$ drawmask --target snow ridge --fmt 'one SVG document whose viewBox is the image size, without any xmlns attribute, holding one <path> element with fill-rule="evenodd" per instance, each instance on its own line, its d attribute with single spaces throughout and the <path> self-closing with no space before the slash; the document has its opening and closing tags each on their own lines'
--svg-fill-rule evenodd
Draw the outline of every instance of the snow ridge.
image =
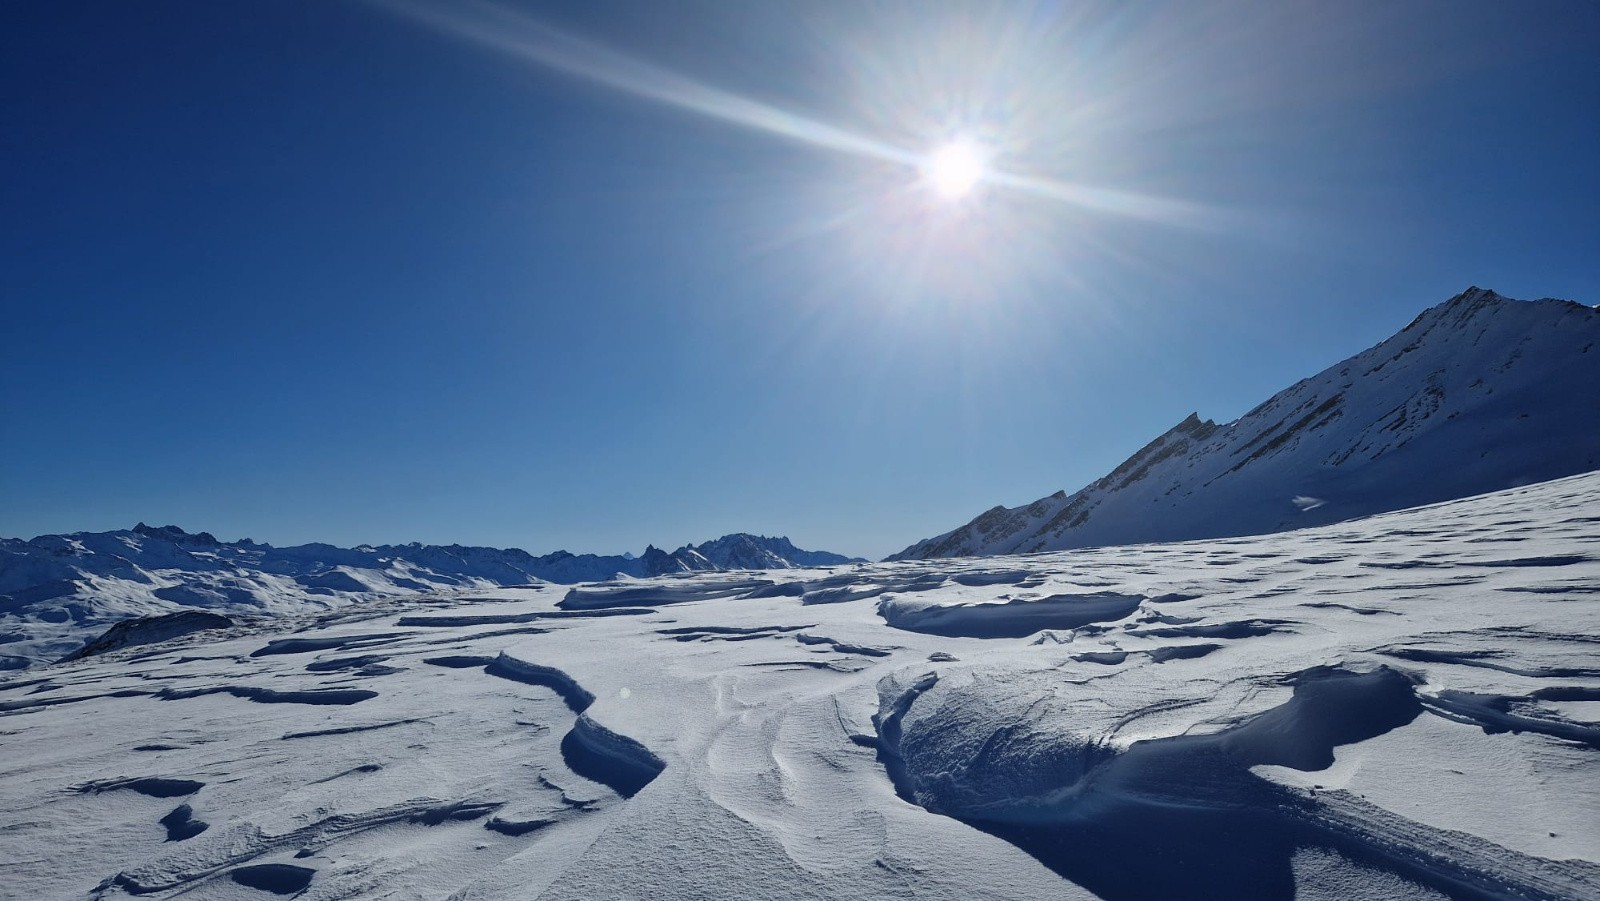
<svg viewBox="0 0 1600 901">
<path fill-rule="evenodd" d="M 1267 533 L 1324 524 L 1549 480 L 1600 468 L 1600 409 L 1585 386 L 1600 384 L 1600 309 L 1561 300 L 1516 301 L 1475 286 L 1420 315 L 1396 335 L 1275 395 L 1234 422 L 1221 426 L 1192 414 L 1102 478 L 1071 495 L 1062 491 L 1021 507 L 994 507 L 958 529 L 915 543 L 889 560 L 1003 554 Z"/>
</svg>

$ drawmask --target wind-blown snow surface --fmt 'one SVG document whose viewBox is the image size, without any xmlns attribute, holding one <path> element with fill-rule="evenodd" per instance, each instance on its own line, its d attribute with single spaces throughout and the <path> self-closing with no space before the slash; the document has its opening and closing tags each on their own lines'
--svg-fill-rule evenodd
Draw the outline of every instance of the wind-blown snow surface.
<svg viewBox="0 0 1600 901">
<path fill-rule="evenodd" d="M 0 891 L 17 898 L 149 897 L 312 898 L 1289 898 L 1597 898 L 1600 883 L 1600 473 L 1328 527 L 1254 538 L 1074 551 L 1033 556 L 671 577 L 563 588 L 483 589 L 201 634 L 16 674 L 0 684 Z"/>
<path fill-rule="evenodd" d="M 412 544 L 343 548 L 320 543 L 281 548 L 251 541 L 221 542 L 207 532 L 189 533 L 175 526 L 151 527 L 141 523 L 131 530 L 39 536 L 31 540 L 0 539 L 0 669 L 17 669 L 67 656 L 114 625 L 134 618 L 170 615 L 197 608 L 232 617 L 280 616 L 332 609 L 387 596 L 548 582 L 571 583 L 617 577 L 646 577 L 678 572 L 787 568 L 852 562 L 842 555 L 796 549 L 787 538 L 734 534 L 669 553 L 651 546 L 641 557 L 576 555 L 561 550 L 538 558 L 520 549 Z"/>
<path fill-rule="evenodd" d="M 1256 534 L 1319 525 L 1600 469 L 1600 309 L 1561 300 L 1517 301 L 1473 287 L 1422 314 L 1395 336 L 1275 395 L 1236 421 L 1221 426 L 1192 414 L 1108 474 L 1070 496 L 1063 491 L 1017 508 L 995 507 L 958 529 L 921 541 L 894 556 L 900 559 L 1021 553 L 1092 546 Z"/>
</svg>

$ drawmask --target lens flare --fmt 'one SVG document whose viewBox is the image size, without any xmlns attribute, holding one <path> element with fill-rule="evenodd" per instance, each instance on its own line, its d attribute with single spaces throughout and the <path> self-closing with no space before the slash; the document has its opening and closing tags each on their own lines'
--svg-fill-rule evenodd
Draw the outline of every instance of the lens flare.
<svg viewBox="0 0 1600 901">
<path fill-rule="evenodd" d="M 986 156 L 975 144 L 967 140 L 955 140 L 936 149 L 921 166 L 923 178 L 938 196 L 949 201 L 959 200 L 972 192 L 984 178 L 987 169 Z"/>
<path fill-rule="evenodd" d="M 366 0 L 375 5 L 477 45 L 642 98 L 733 124 L 836 152 L 905 167 L 918 173 L 936 195 L 947 201 L 960 200 L 981 185 L 1073 206 L 1087 211 L 1188 227 L 1205 227 L 1217 224 L 1219 211 L 1196 204 L 1112 188 L 1080 184 L 996 169 L 982 145 L 957 139 L 923 158 L 892 141 L 808 116 L 685 76 L 560 30 L 513 9 L 483 0 L 461 0 L 448 4 L 430 0 Z"/>
</svg>

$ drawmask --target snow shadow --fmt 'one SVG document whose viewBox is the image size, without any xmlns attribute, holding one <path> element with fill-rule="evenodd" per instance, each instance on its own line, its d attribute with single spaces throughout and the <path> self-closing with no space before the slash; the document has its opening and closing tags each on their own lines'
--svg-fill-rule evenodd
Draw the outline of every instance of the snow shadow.
<svg viewBox="0 0 1600 901">
<path fill-rule="evenodd" d="M 774 587 L 774 581 L 767 579 L 718 581 L 712 580 L 682 584 L 660 584 L 640 586 L 597 585 L 570 589 L 557 605 L 564 610 L 591 610 L 621 607 L 654 607 L 673 604 L 728 598 Z"/>
<path fill-rule="evenodd" d="M 127 790 L 155 798 L 171 798 L 192 795 L 205 786 L 204 782 L 191 779 L 160 777 L 137 777 L 94 781 L 73 787 L 76 792 L 98 794 L 106 791 Z"/>
<path fill-rule="evenodd" d="M 665 762 L 639 742 L 604 727 L 586 714 L 596 697 L 568 673 L 557 668 L 533 663 L 503 652 L 494 658 L 463 656 L 429 658 L 424 662 L 451 668 L 467 668 L 481 665 L 486 674 L 521 683 L 546 688 L 558 695 L 576 718 L 572 727 L 563 737 L 559 748 L 564 762 L 571 771 L 609 788 L 624 798 L 631 797 L 655 779 L 665 768 Z M 542 827 L 541 823 L 528 826 L 527 832 Z"/>
<path fill-rule="evenodd" d="M 232 880 L 240 885 L 278 895 L 294 895 L 306 889 L 316 873 L 315 869 L 287 864 L 274 863 L 240 867 L 229 873 Z"/>
<path fill-rule="evenodd" d="M 266 645 L 252 652 L 249 656 L 254 657 L 306 653 L 328 650 L 348 650 L 390 643 L 409 636 L 409 631 L 312 638 L 270 639 Z"/>
<path fill-rule="evenodd" d="M 1113 622 L 1131 615 L 1145 599 L 1138 595 L 1101 592 L 1089 594 L 1060 594 L 1034 599 L 1017 599 L 999 603 L 942 605 L 922 599 L 893 595 L 883 597 L 878 604 L 878 612 L 889 625 L 903 630 L 948 637 L 993 638 L 1021 638 L 1046 629 L 1070 630 L 1099 622 Z"/>
<path fill-rule="evenodd" d="M 166 841 L 170 842 L 187 840 L 200 834 L 210 827 L 208 823 L 194 818 L 192 807 L 185 802 L 157 821 L 166 831 Z"/>
<path fill-rule="evenodd" d="M 968 711 L 987 702 L 981 690 L 956 686 L 930 702 L 938 677 L 932 673 L 911 684 L 880 682 L 879 757 L 902 798 L 1004 839 L 1071 881 L 1106 899 L 1295 898 L 1295 854 L 1309 848 L 1323 848 L 1359 865 L 1379 869 L 1452 897 L 1561 897 L 1547 891 L 1550 863 L 1492 846 L 1477 849 L 1421 824 L 1364 813 L 1364 802 L 1281 787 L 1252 774 L 1249 767 L 1268 764 L 1315 772 L 1333 764 L 1335 747 L 1367 740 L 1405 725 L 1424 712 L 1410 678 L 1385 666 L 1367 673 L 1320 666 L 1295 675 L 1291 700 L 1222 732 L 1139 741 L 1121 750 L 1100 736 L 1007 725 L 990 735 L 972 734 Z M 908 723 L 913 706 L 931 703 L 935 706 Z"/>
<path fill-rule="evenodd" d="M 180 700 L 214 694 L 228 694 L 257 703 L 281 703 L 313 705 L 347 706 L 378 697 L 379 692 L 360 689 L 316 689 L 293 691 L 281 691 L 251 686 L 228 685 L 193 689 L 164 689 L 155 695 L 159 700 Z"/>
<path fill-rule="evenodd" d="M 564 761 L 572 771 L 583 777 L 607 786 L 625 798 L 631 798 L 656 778 L 665 768 L 665 763 L 639 742 L 605 728 L 584 713 L 578 717 L 573 727 L 563 738 L 560 748 Z"/>
</svg>

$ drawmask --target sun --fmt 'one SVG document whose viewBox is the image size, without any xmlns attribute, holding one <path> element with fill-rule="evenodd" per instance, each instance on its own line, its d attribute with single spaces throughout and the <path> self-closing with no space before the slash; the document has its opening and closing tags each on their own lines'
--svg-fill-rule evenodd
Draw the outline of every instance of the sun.
<svg viewBox="0 0 1600 901">
<path fill-rule="evenodd" d="M 957 139 L 943 145 L 932 152 L 923 163 L 921 169 L 923 177 L 935 193 L 941 198 L 948 201 L 958 200 L 970 194 L 986 175 L 985 155 L 978 146 L 969 140 Z"/>
</svg>

